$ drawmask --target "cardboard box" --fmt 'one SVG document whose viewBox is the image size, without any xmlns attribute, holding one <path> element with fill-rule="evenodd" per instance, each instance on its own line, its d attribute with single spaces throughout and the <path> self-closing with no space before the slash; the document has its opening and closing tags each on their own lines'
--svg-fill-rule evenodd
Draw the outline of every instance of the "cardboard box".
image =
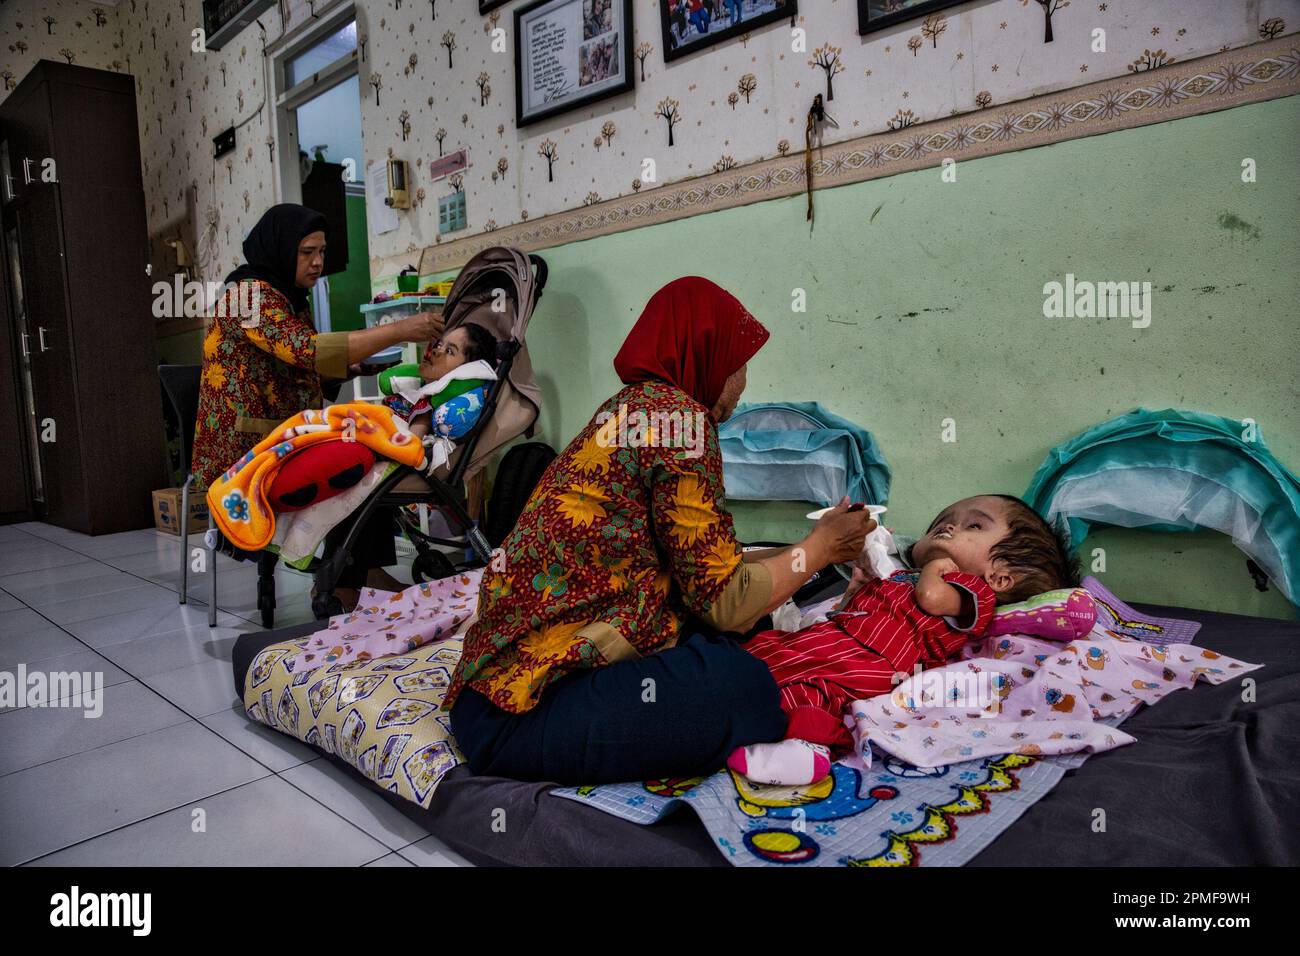
<svg viewBox="0 0 1300 956">
<path fill-rule="evenodd" d="M 180 517 L 182 494 L 182 489 L 176 487 L 152 491 L 155 528 L 163 532 L 176 535 L 180 534 Z M 192 486 L 189 497 L 189 517 L 187 534 L 206 531 L 208 527 L 209 516 L 205 492 Z"/>
</svg>

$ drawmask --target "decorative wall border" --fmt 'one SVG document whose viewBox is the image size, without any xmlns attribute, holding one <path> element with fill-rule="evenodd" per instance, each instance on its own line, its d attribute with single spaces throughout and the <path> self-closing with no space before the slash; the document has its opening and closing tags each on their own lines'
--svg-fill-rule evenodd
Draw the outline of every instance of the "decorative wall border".
<svg viewBox="0 0 1300 956">
<path fill-rule="evenodd" d="M 944 158 L 979 158 L 1198 115 L 1300 93 L 1300 43 L 1294 35 L 1155 69 L 912 126 L 828 145 L 814 154 L 814 190 L 820 190 L 940 165 Z M 794 153 L 666 184 L 642 194 L 620 197 L 425 248 L 422 265 L 426 275 L 458 267 L 487 246 L 510 245 L 529 251 L 802 193 L 805 181 L 803 152 Z M 372 278 L 396 273 L 412 259 L 410 252 L 370 260 Z"/>
</svg>

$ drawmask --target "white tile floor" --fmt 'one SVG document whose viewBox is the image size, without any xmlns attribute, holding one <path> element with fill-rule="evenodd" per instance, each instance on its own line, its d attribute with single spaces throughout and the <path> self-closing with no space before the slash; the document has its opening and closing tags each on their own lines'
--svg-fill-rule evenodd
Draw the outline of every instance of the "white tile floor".
<svg viewBox="0 0 1300 956">
<path fill-rule="evenodd" d="M 397 806 L 308 747 L 246 719 L 231 682 L 231 649 L 239 634 L 259 630 L 255 566 L 218 558 L 218 627 L 208 629 L 205 575 L 190 574 L 187 605 L 179 605 L 181 540 L 149 529 L 94 538 L 41 523 L 0 526 L 0 672 L 97 672 L 103 675 L 102 716 L 88 719 L 80 707 L 0 707 L 0 865 L 311 865 L 440 866 L 469 864 L 424 830 L 417 807 Z M 276 626 L 310 621 L 309 577 L 278 568 Z"/>
</svg>

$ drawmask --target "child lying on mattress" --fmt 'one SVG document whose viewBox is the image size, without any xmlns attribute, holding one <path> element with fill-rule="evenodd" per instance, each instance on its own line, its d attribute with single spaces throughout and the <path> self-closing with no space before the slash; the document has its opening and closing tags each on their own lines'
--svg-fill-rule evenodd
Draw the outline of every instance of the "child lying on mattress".
<svg viewBox="0 0 1300 956">
<path fill-rule="evenodd" d="M 380 374 L 379 385 L 385 396 L 383 403 L 411 426 L 411 431 L 421 437 L 431 434 L 449 439 L 459 438 L 473 427 L 486 395 L 488 383 L 495 380 L 497 342 L 490 332 L 477 324 L 465 323 L 445 332 L 439 341 L 429 344 L 421 363 L 399 365 Z"/>
<path fill-rule="evenodd" d="M 727 765 L 755 782 L 788 785 L 808 784 L 828 774 L 831 761 L 849 752 L 854 742 L 842 718 L 848 703 L 889 692 L 901 675 L 911 677 L 914 668 L 941 665 L 969 639 L 980 636 L 990 623 L 996 603 L 1015 603 L 1042 592 L 1078 585 L 1078 569 L 1061 540 L 1045 521 L 1020 499 L 1002 495 L 983 495 L 958 501 L 944 510 L 911 549 L 911 564 L 920 571 L 897 571 L 888 578 L 871 580 L 863 567 L 856 567 L 846 596 L 827 621 L 795 631 L 763 631 L 744 646 L 769 667 L 777 683 L 788 722 L 785 740 L 735 749 Z"/>
</svg>

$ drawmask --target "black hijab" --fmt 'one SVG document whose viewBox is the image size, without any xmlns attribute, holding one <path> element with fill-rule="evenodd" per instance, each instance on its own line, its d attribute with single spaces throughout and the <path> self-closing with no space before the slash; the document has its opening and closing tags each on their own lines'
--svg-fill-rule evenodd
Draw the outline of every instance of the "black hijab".
<svg viewBox="0 0 1300 956">
<path fill-rule="evenodd" d="M 328 232 L 327 219 L 320 213 L 298 204 L 278 204 L 267 210 L 243 241 L 242 249 L 246 262 L 226 277 L 226 282 L 236 284 L 245 279 L 256 279 L 264 281 L 287 297 L 296 313 L 306 308 L 308 291 L 295 285 L 299 244 L 304 237 L 315 231 Z"/>
</svg>

